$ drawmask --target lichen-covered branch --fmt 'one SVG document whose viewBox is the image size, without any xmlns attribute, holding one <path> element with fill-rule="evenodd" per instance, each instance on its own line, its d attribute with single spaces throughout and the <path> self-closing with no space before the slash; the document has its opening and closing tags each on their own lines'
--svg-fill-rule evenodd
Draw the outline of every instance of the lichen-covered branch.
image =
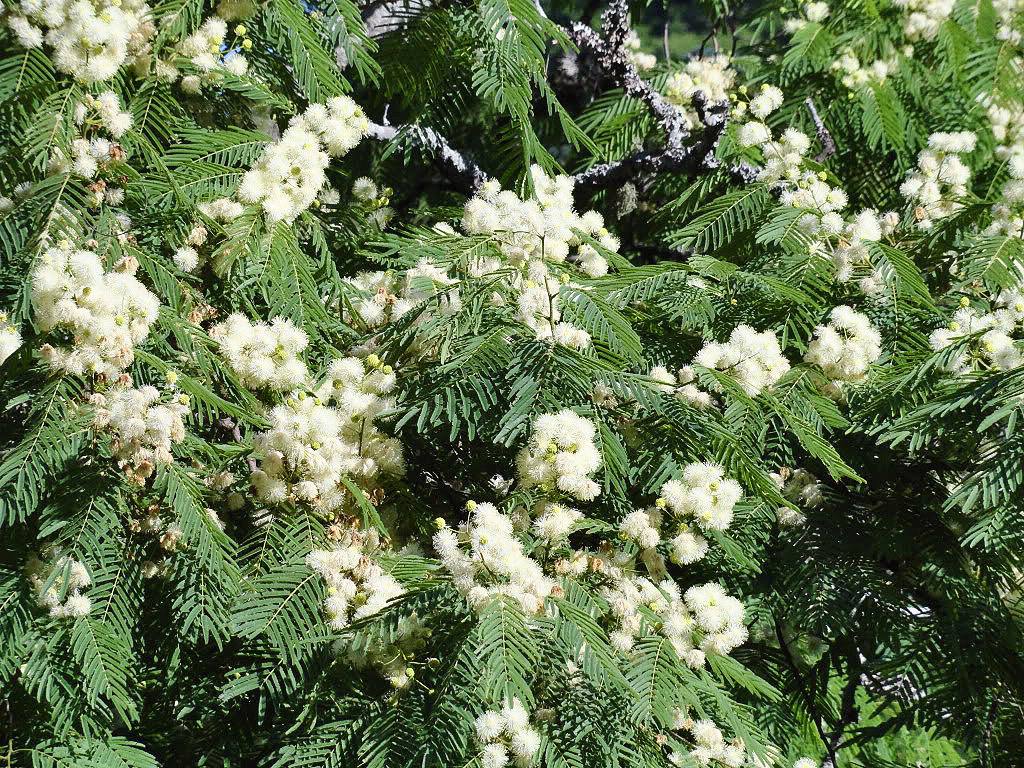
<svg viewBox="0 0 1024 768">
<path fill-rule="evenodd" d="M 665 172 L 693 172 L 714 170 L 720 166 L 714 153 L 727 124 L 728 104 L 723 103 L 707 105 L 703 95 L 698 93 L 695 98 L 695 106 L 704 128 L 690 145 L 683 146 L 672 146 L 662 149 L 641 151 L 614 162 L 597 165 L 575 176 L 576 190 L 586 192 L 620 185 L 637 177 Z"/>
<path fill-rule="evenodd" d="M 600 34 L 585 24 L 576 21 L 567 31 L 570 37 L 583 53 L 592 55 L 605 75 L 630 96 L 646 104 L 666 134 L 666 145 L 670 148 L 681 147 L 689 134 L 682 113 L 639 75 L 634 65 L 630 62 L 625 44 L 630 30 L 628 3 L 624 0 L 613 0 L 602 16 L 602 29 Z"/>
<path fill-rule="evenodd" d="M 393 126 L 371 122 L 368 133 L 370 138 L 380 141 L 391 141 L 408 142 L 433 158 L 447 178 L 460 188 L 470 193 L 474 192 L 490 177 L 462 152 L 453 148 L 445 137 L 432 128 L 417 125 Z"/>
<path fill-rule="evenodd" d="M 823 162 L 830 157 L 836 152 L 836 143 L 820 117 L 812 97 L 806 97 L 805 104 L 810 114 L 816 130 L 816 136 L 822 148 L 818 155 L 815 157 L 815 161 L 819 163 Z"/>
</svg>

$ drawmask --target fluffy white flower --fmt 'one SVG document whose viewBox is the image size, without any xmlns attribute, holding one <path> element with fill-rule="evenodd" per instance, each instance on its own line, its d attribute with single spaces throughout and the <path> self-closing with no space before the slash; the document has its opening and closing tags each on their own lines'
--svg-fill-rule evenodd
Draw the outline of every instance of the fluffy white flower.
<svg viewBox="0 0 1024 768">
<path fill-rule="evenodd" d="M 384 367 L 356 357 L 333 362 L 327 378 L 320 386 L 316 398 L 301 392 L 270 410 L 270 429 L 256 436 L 253 443 L 262 457 L 258 467 L 250 476 L 258 498 L 270 504 L 279 504 L 292 497 L 328 511 L 340 509 L 351 497 L 341 480 L 345 475 L 367 482 L 379 475 L 400 475 L 405 471 L 401 443 L 380 432 L 372 421 L 392 404 L 384 395 L 394 387 L 394 374 L 382 372 Z"/>
<path fill-rule="evenodd" d="M 511 520 L 491 504 L 470 502 L 471 516 L 457 532 L 445 527 L 435 534 L 433 543 L 445 569 L 451 574 L 455 587 L 463 594 L 473 609 L 481 610 L 502 595 L 518 603 L 525 614 L 537 614 L 543 611 L 545 599 L 555 587 L 555 583 L 545 575 L 540 565 L 524 553 L 522 542 L 515 536 Z"/>
<path fill-rule="evenodd" d="M 917 168 L 909 170 L 899 192 L 915 206 L 914 213 L 919 229 L 931 229 L 937 220 L 951 216 L 962 208 L 961 200 L 967 196 L 971 172 L 958 155 L 973 150 L 976 138 L 971 132 L 933 134 L 929 139 L 929 148 L 919 153 Z"/>
<path fill-rule="evenodd" d="M 279 140 L 269 145 L 260 159 L 243 177 L 238 190 L 239 199 L 248 203 L 259 203 L 270 221 L 292 221 L 316 201 L 326 181 L 325 171 L 331 157 L 340 157 L 355 147 L 368 131 L 368 120 L 358 105 L 348 97 L 335 97 L 325 105 L 312 103 L 302 115 L 294 118 Z"/>
<path fill-rule="evenodd" d="M 597 429 L 592 422 L 568 409 L 554 414 L 544 414 L 535 419 L 528 444 L 520 452 L 517 459 L 519 477 L 526 487 L 540 487 L 563 492 L 567 495 L 583 501 L 593 500 L 599 493 L 601 488 L 589 477 L 602 465 L 601 455 L 593 440 Z"/>
<path fill-rule="evenodd" d="M 243 385 L 252 388 L 266 388 L 277 391 L 292 391 L 306 381 L 307 369 L 300 356 L 308 344 L 308 339 L 304 331 L 285 318 L 275 318 L 269 324 L 262 322 L 253 323 L 241 313 L 234 313 L 223 322 L 211 328 L 210 335 L 218 342 L 220 351 Z"/>
<path fill-rule="evenodd" d="M 877 360 L 881 353 L 881 338 L 879 333 L 871 324 L 867 317 L 847 306 L 840 306 L 831 310 L 829 324 L 817 326 L 804 358 L 806 363 L 817 366 L 833 381 L 854 383 L 863 381 L 871 364 Z"/>
<path fill-rule="evenodd" d="M 321 576 L 328 586 L 328 596 L 324 605 L 330 626 L 336 630 L 344 629 L 352 622 L 377 613 L 405 592 L 404 588 L 374 560 L 366 553 L 365 539 L 353 533 L 347 537 L 347 541 L 330 550 L 313 550 L 306 558 L 306 565 Z"/>
<path fill-rule="evenodd" d="M 113 376 L 128 367 L 134 359 L 134 347 L 146 338 L 159 310 L 159 300 L 132 275 L 121 272 L 104 272 L 100 257 L 92 251 L 75 249 L 67 242 L 44 252 L 31 275 L 32 299 L 36 322 L 43 333 L 60 329 L 71 335 L 70 346 L 54 347 L 48 344 L 43 348 L 44 358 L 57 369 L 76 374 L 95 373 Z"/>
<path fill-rule="evenodd" d="M 699 118 L 692 104 L 693 96 L 699 91 L 704 95 L 708 103 L 726 102 L 735 85 L 737 74 L 731 66 L 729 56 L 717 55 L 703 58 L 694 58 L 687 62 L 683 71 L 672 74 L 665 85 L 665 95 L 668 100 L 679 107 L 684 116 L 686 127 L 692 129 L 699 124 Z"/>
<path fill-rule="evenodd" d="M 580 511 L 557 503 L 544 503 L 542 513 L 533 520 L 533 529 L 536 536 L 541 539 L 548 542 L 556 542 L 565 538 L 574 526 L 583 516 Z"/>
<path fill-rule="evenodd" d="M 105 394 L 93 395 L 92 401 L 95 406 L 94 426 L 110 433 L 112 437 L 112 448 L 114 456 L 129 475 L 140 481 L 151 475 L 156 466 L 173 462 L 172 445 L 181 442 L 185 436 L 183 417 L 189 410 L 188 396 L 180 395 L 165 403 L 159 403 L 160 392 L 152 385 L 138 388 L 119 388 Z"/>
<path fill-rule="evenodd" d="M 121 66 L 142 52 L 155 30 L 154 24 L 146 21 L 150 8 L 138 0 L 122 0 L 118 2 L 82 2 L 78 0 L 21 0 L 12 10 L 6 21 L 21 45 L 31 48 L 41 47 L 45 43 L 52 48 L 52 59 L 57 69 L 87 83 L 107 80 L 113 77 Z"/>
<path fill-rule="evenodd" d="M 790 364 L 782 353 L 776 335 L 770 331 L 759 332 L 747 325 L 741 324 L 733 330 L 727 342 L 722 343 L 714 342 L 706 344 L 694 358 L 694 362 L 704 367 L 721 371 L 734 378 L 746 393 L 753 396 L 774 385 L 790 368 Z"/>
<path fill-rule="evenodd" d="M 26 566 L 26 573 L 35 594 L 37 605 L 48 610 L 50 616 L 56 618 L 77 618 L 87 615 L 91 608 L 91 600 L 80 591 L 91 585 L 91 577 L 83 563 L 61 553 L 59 548 L 51 546 L 42 554 L 42 558 L 32 557 Z"/>
<path fill-rule="evenodd" d="M 19 349 L 22 343 L 22 338 L 19 328 L 9 322 L 7 314 L 0 311 L 0 365 L 10 357 L 13 353 Z"/>
<path fill-rule="evenodd" d="M 691 463 L 684 468 L 682 479 L 669 480 L 662 487 L 660 493 L 667 509 L 680 521 L 692 521 L 704 530 L 726 530 L 731 523 L 735 506 L 742 496 L 742 489 L 737 481 L 724 477 L 724 470 L 720 465 L 709 463 Z"/>
</svg>

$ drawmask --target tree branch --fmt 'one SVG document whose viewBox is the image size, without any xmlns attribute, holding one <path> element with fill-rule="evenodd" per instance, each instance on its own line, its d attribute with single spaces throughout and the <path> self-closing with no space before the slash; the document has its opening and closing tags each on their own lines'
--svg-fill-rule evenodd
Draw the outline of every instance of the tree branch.
<svg viewBox="0 0 1024 768">
<path fill-rule="evenodd" d="M 695 104 L 705 128 L 692 144 L 652 151 L 641 151 L 615 162 L 600 164 L 578 174 L 574 178 L 577 190 L 586 192 L 604 188 L 618 186 L 639 176 L 664 172 L 692 172 L 713 170 L 720 166 L 714 151 L 727 124 L 728 105 L 724 103 L 706 106 L 703 94 L 699 93 L 695 97 Z"/>
<path fill-rule="evenodd" d="M 820 153 L 815 157 L 815 161 L 819 163 L 823 162 L 830 157 L 836 152 L 836 145 L 833 138 L 820 117 L 813 100 L 811 97 L 806 97 L 805 104 L 809 111 L 816 130 L 816 136 L 822 148 Z"/>
<path fill-rule="evenodd" d="M 419 148 L 432 157 L 446 176 L 460 188 L 473 194 L 489 177 L 480 167 L 461 152 L 453 148 L 445 137 L 432 128 L 414 125 L 393 126 L 371 122 L 368 133 L 370 138 L 380 141 L 406 141 Z"/>
<path fill-rule="evenodd" d="M 669 148 L 678 148 L 689 134 L 682 112 L 641 77 L 630 60 L 625 45 L 630 29 L 628 3 L 624 0 L 613 0 L 602 16 L 602 30 L 600 35 L 588 26 L 580 22 L 574 23 L 567 32 L 571 38 L 581 50 L 594 56 L 605 75 L 628 94 L 646 104 L 666 134 L 666 143 Z"/>
</svg>

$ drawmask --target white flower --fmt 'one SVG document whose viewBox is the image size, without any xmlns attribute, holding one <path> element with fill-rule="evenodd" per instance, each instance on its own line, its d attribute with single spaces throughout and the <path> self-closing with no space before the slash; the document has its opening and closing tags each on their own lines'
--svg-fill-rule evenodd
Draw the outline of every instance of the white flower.
<svg viewBox="0 0 1024 768">
<path fill-rule="evenodd" d="M 533 521 L 533 529 L 537 537 L 548 542 L 555 542 L 564 539 L 575 525 L 583 516 L 580 511 L 560 504 L 552 503 L 546 503 L 543 507 L 543 512 Z"/>
<path fill-rule="evenodd" d="M 526 487 L 550 487 L 582 501 L 590 501 L 599 494 L 600 488 L 590 477 L 602 464 L 601 454 L 594 443 L 596 428 L 592 422 L 569 410 L 564 410 L 554 414 L 548 414 L 536 417 L 528 444 L 520 451 L 517 461 L 519 477 Z"/>
<path fill-rule="evenodd" d="M 536 615 L 543 610 L 545 600 L 556 584 L 545 575 L 540 565 L 524 553 L 522 543 L 514 534 L 512 521 L 491 504 L 470 502 L 472 515 L 457 531 L 444 527 L 435 534 L 433 543 L 445 569 L 451 574 L 454 585 L 474 609 L 481 610 L 500 596 L 504 596 L 518 603 L 525 614 Z"/>
<path fill-rule="evenodd" d="M 726 530 L 732 521 L 734 507 L 742 496 L 742 489 L 736 480 L 724 477 L 724 470 L 720 465 L 708 463 L 694 463 L 685 466 L 682 480 L 670 480 L 661 487 L 660 495 L 665 500 L 666 508 L 678 518 L 684 520 L 690 519 L 704 530 Z"/>
<path fill-rule="evenodd" d="M 929 136 L 929 148 L 919 153 L 917 168 L 908 171 L 906 179 L 900 187 L 901 194 L 913 205 L 918 228 L 930 229 L 937 220 L 951 216 L 962 208 L 961 200 L 967 196 L 970 171 L 958 155 L 973 150 L 976 140 L 974 133 L 961 132 L 957 133 L 936 133 Z"/>
<path fill-rule="evenodd" d="M 877 360 L 881 353 L 881 338 L 879 333 L 871 324 L 867 317 L 847 306 L 838 306 L 831 311 L 829 324 L 817 326 L 804 358 L 806 363 L 820 367 L 827 377 L 837 382 L 858 382 L 863 381 L 871 364 Z"/>
<path fill-rule="evenodd" d="M 360 107 L 348 97 L 342 96 L 330 99 L 326 105 L 312 103 L 302 115 L 294 118 L 279 140 L 269 145 L 260 160 L 244 175 L 237 194 L 243 202 L 260 203 L 270 221 L 292 221 L 315 202 L 326 182 L 325 170 L 331 157 L 340 157 L 355 147 L 368 131 L 369 123 Z"/>
<path fill-rule="evenodd" d="M 746 393 L 753 396 L 774 385 L 790 368 L 788 360 L 783 356 L 776 335 L 770 331 L 758 332 L 750 326 L 743 324 L 733 330 L 728 341 L 723 343 L 712 342 L 705 345 L 694 358 L 696 364 L 723 372 L 734 378 Z"/>
<path fill-rule="evenodd" d="M 686 127 L 692 129 L 699 124 L 699 118 L 692 104 L 693 97 L 699 90 L 709 103 L 715 103 L 727 101 L 736 81 L 736 71 L 731 67 L 729 57 L 724 55 L 718 55 L 702 58 L 694 58 L 687 62 L 682 72 L 672 74 L 665 85 L 665 98 L 678 106 L 683 114 Z"/>
<path fill-rule="evenodd" d="M 134 347 L 145 339 L 158 315 L 159 300 L 132 275 L 120 272 L 104 272 L 100 258 L 93 251 L 73 249 L 69 242 L 44 251 L 31 275 L 32 299 L 36 321 L 41 331 L 64 330 L 72 336 L 68 347 L 44 346 L 43 356 L 54 368 L 76 374 L 95 373 L 112 376 L 127 368 L 134 359 Z"/>
<path fill-rule="evenodd" d="M 122 0 L 118 2 L 81 2 L 74 0 L 23 0 L 12 8 L 6 21 L 21 45 L 31 48 L 41 47 L 44 42 L 52 48 L 52 57 L 56 68 L 85 83 L 107 80 L 113 77 L 121 66 L 143 51 L 148 38 L 155 32 L 155 25 L 145 20 L 151 9 L 140 0 Z"/>
<path fill-rule="evenodd" d="M 351 531 L 344 542 L 331 550 L 314 550 L 306 558 L 306 565 L 321 576 L 327 584 L 329 595 L 324 604 L 330 626 L 336 630 L 345 629 L 351 622 L 377 613 L 405 592 L 404 588 L 376 562 L 369 556 L 367 539 Z"/>
<path fill-rule="evenodd" d="M 318 395 L 312 398 L 301 391 L 270 410 L 270 429 L 255 436 L 254 444 L 261 457 L 258 468 L 251 475 L 251 481 L 258 497 L 269 504 L 281 504 L 291 495 L 326 511 L 336 510 L 352 500 L 342 481 L 344 475 L 368 482 L 380 474 L 398 476 L 405 472 L 401 443 L 380 432 L 372 420 L 391 406 L 391 401 L 383 396 L 392 390 L 395 382 L 393 372 L 354 357 L 334 361 L 325 380 L 317 389 Z"/>
<path fill-rule="evenodd" d="M 210 330 L 211 337 L 218 341 L 220 350 L 229 365 L 239 377 L 242 384 L 251 388 L 266 388 L 278 391 L 292 391 L 305 382 L 307 375 L 306 367 L 300 356 L 308 344 L 308 339 L 304 331 L 285 318 L 274 318 L 270 324 L 261 322 L 253 323 L 241 313 L 235 313 Z"/>
<path fill-rule="evenodd" d="M 181 395 L 166 403 L 159 403 L 160 393 L 155 387 L 145 386 L 138 388 L 126 388 L 116 389 L 103 395 L 93 395 L 93 401 L 96 406 L 94 425 L 112 435 L 112 453 L 124 470 L 140 480 L 151 475 L 156 466 L 171 463 L 173 459 L 171 452 L 172 445 L 181 442 L 185 436 L 184 415 L 189 410 L 187 396 Z"/>
<path fill-rule="evenodd" d="M 196 269 L 199 263 L 199 254 L 195 249 L 189 246 L 183 246 L 175 251 L 173 258 L 174 263 L 184 272 L 191 272 Z"/>
<path fill-rule="evenodd" d="M 37 605 L 48 610 L 50 616 L 56 618 L 78 618 L 89 614 L 91 607 L 91 600 L 80 591 L 91 585 L 91 578 L 84 564 L 62 553 L 59 548 L 52 546 L 42 553 L 42 558 L 32 557 L 26 566 L 26 572 L 30 583 L 35 593 Z"/>
<path fill-rule="evenodd" d="M 10 357 L 13 353 L 19 349 L 22 343 L 22 338 L 19 328 L 8 321 L 8 317 L 6 313 L 0 311 L 0 365 Z"/>
</svg>

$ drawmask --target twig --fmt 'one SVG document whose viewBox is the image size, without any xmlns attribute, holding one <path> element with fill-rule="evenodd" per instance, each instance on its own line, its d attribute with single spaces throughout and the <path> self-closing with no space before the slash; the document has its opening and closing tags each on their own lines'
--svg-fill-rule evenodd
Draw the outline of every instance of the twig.
<svg viewBox="0 0 1024 768">
<path fill-rule="evenodd" d="M 813 100 L 811 97 L 806 97 L 805 104 L 809 111 L 816 130 L 816 136 L 822 148 L 820 153 L 814 158 L 819 164 L 836 153 L 836 145 L 833 138 L 820 117 Z"/>
<path fill-rule="evenodd" d="M 453 148 L 445 137 L 432 128 L 414 125 L 407 125 L 398 127 L 371 122 L 368 133 L 369 137 L 379 141 L 407 141 L 423 150 L 435 160 L 448 178 L 460 188 L 473 193 L 490 177 L 463 153 Z"/>
<path fill-rule="evenodd" d="M 242 437 L 240 429 L 237 423 L 234 419 L 228 417 L 221 419 L 218 423 L 220 426 L 229 432 L 236 443 L 242 443 Z M 255 471 L 258 467 L 256 460 L 252 456 L 248 456 L 247 462 L 251 472 Z"/>
</svg>

